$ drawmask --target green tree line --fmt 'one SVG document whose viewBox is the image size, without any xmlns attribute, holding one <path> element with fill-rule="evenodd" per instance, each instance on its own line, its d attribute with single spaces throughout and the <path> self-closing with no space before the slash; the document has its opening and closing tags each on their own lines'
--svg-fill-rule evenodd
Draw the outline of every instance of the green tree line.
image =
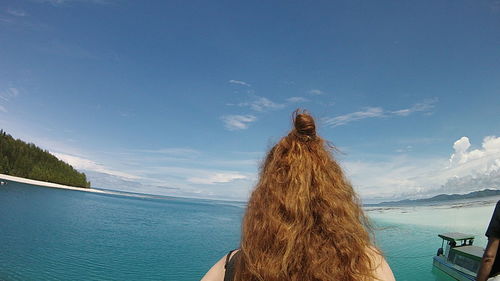
<svg viewBox="0 0 500 281">
<path fill-rule="evenodd" d="M 0 173 L 14 176 L 43 181 L 73 186 L 85 187 L 89 188 L 91 183 L 87 181 L 86 175 L 77 171 L 70 165 L 60 160 L 46 150 L 44 150 L 31 143 L 27 143 L 19 139 L 15 139 L 4 131 L 0 129 Z"/>
</svg>

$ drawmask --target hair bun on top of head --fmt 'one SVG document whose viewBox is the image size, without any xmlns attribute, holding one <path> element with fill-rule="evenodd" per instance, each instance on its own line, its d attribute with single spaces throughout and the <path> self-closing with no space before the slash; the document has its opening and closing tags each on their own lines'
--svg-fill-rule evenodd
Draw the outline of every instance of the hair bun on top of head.
<svg viewBox="0 0 500 281">
<path fill-rule="evenodd" d="M 306 140 L 311 140 L 315 138 L 316 136 L 316 128 L 314 119 L 307 111 L 298 109 L 294 112 L 294 125 L 296 134 L 300 137 L 305 139 Z"/>
</svg>

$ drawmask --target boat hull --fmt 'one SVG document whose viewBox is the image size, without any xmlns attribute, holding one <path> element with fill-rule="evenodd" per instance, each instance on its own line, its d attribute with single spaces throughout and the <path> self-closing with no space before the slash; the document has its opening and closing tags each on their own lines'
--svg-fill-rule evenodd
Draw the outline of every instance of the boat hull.
<svg viewBox="0 0 500 281">
<path fill-rule="evenodd" d="M 455 265 L 451 264 L 452 263 L 447 262 L 443 256 L 434 256 L 433 259 L 433 266 L 437 268 L 446 273 L 455 279 L 461 281 L 473 281 L 475 280 L 475 276 L 469 273 L 462 270 Z"/>
</svg>

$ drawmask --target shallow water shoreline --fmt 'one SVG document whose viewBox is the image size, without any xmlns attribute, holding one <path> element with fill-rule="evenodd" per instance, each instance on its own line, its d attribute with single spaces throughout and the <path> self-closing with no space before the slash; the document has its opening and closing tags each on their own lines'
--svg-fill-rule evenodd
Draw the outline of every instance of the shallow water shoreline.
<svg viewBox="0 0 500 281">
<path fill-rule="evenodd" d="M 414 204 L 390 205 L 368 206 L 363 206 L 363 209 L 368 212 L 376 212 L 399 211 L 406 212 L 417 209 L 421 209 L 430 208 L 435 210 L 446 209 L 453 209 L 470 208 L 483 207 L 489 205 L 494 205 L 500 201 L 500 196 L 490 196 L 486 197 L 473 198 L 454 200 L 450 200 L 435 202 L 430 202 Z"/>
</svg>

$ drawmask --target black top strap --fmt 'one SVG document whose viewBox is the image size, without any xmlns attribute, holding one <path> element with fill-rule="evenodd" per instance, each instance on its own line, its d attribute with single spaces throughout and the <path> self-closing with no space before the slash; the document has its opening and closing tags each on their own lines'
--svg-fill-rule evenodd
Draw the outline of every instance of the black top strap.
<svg viewBox="0 0 500 281">
<path fill-rule="evenodd" d="M 225 267 L 227 270 L 228 262 L 232 253 L 236 250 L 238 249 L 234 249 L 230 251 L 229 252 L 226 257 L 225 263 Z"/>
<path fill-rule="evenodd" d="M 238 251 L 231 259 L 231 254 L 237 249 L 230 251 L 226 257 L 224 281 L 232 281 L 234 277 L 235 260 L 236 261 L 238 257 L 239 259 L 240 251 Z"/>
</svg>

